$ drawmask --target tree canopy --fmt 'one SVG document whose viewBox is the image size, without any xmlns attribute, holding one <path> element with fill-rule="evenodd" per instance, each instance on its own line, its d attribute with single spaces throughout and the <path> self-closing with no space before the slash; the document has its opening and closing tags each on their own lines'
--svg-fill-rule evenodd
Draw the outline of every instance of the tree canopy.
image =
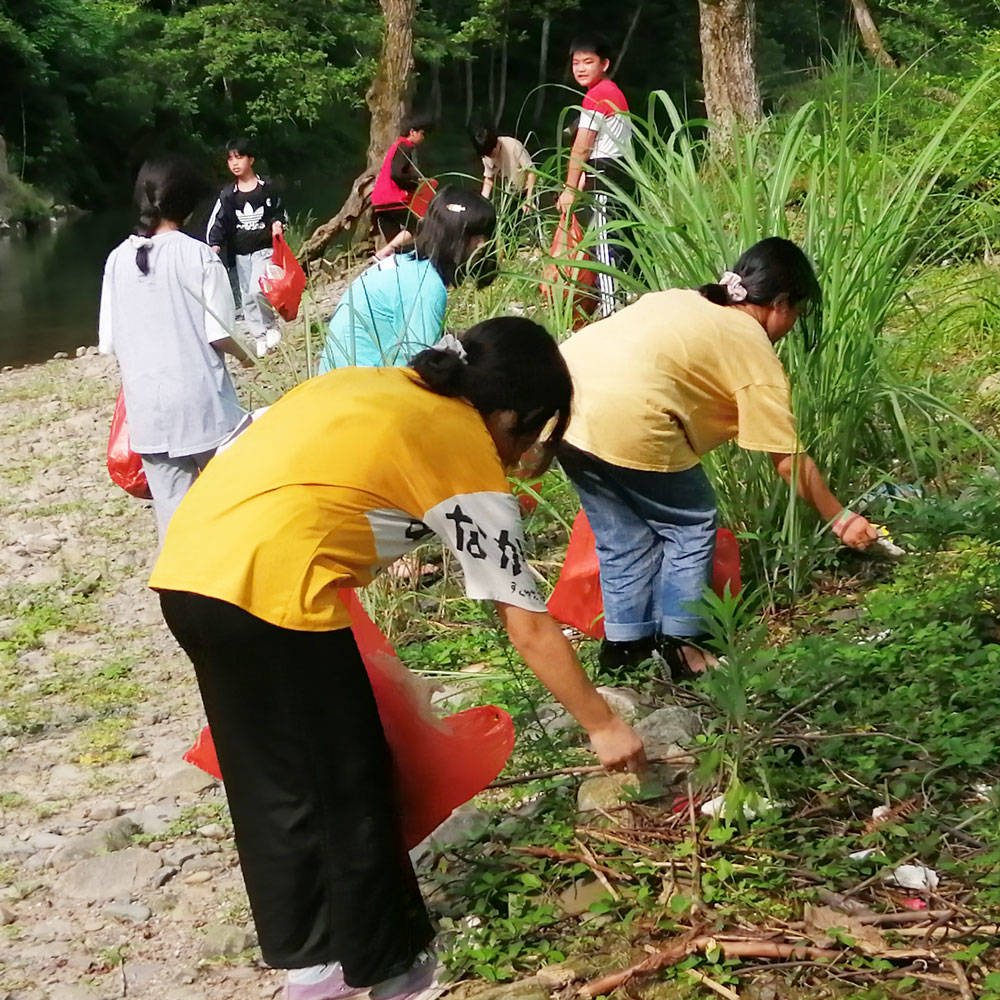
<svg viewBox="0 0 1000 1000">
<path fill-rule="evenodd" d="M 121 0 L 0 0 L 0 56 L 7 84 L 0 93 L 0 133 L 6 141 L 11 169 L 26 180 L 85 206 L 120 199 L 138 162 L 155 150 L 170 149 L 208 155 L 234 133 L 249 133 L 259 140 L 274 171 L 292 173 L 310 161 L 349 176 L 363 160 L 366 125 L 364 95 L 373 75 L 381 32 L 381 13 L 369 0 Z M 623 53 L 616 77 L 638 109 L 652 89 L 664 89 L 694 115 L 702 112 L 701 64 L 698 40 L 698 0 L 629 0 L 615 9 L 597 0 L 421 0 L 414 27 L 417 77 L 414 101 L 461 129 L 472 119 L 486 119 L 506 129 L 534 130 L 550 142 L 559 110 L 572 101 L 565 51 L 572 36 L 585 29 L 602 30 Z M 766 108 L 773 106 L 809 71 L 845 44 L 856 44 L 849 0 L 770 0 L 757 6 L 757 69 Z M 970 0 L 897 0 L 869 4 L 888 51 L 904 65 L 926 57 L 941 74 L 962 74 L 973 50 L 1000 38 L 1000 8 Z"/>
</svg>

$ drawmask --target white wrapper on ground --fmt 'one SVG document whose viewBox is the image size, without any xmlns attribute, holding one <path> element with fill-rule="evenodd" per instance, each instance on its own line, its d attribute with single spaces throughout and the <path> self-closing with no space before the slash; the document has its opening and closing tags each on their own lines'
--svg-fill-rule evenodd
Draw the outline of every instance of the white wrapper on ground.
<svg viewBox="0 0 1000 1000">
<path fill-rule="evenodd" d="M 899 865 L 890 875 L 886 877 L 885 881 L 903 888 L 918 891 L 935 891 L 939 884 L 939 877 L 935 870 L 919 863 Z"/>
<path fill-rule="evenodd" d="M 751 802 L 744 802 L 742 808 L 744 818 L 749 821 L 756 818 L 762 813 L 772 809 L 776 806 L 772 801 L 762 796 L 758 796 Z M 713 818 L 721 818 L 725 813 L 726 795 L 721 795 L 704 802 L 699 809 L 703 815 Z"/>
</svg>

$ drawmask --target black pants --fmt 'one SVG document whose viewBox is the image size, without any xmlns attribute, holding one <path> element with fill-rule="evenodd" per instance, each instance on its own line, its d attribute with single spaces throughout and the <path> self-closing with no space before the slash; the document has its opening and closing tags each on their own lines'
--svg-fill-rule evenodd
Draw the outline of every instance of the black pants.
<svg viewBox="0 0 1000 1000">
<path fill-rule="evenodd" d="M 411 215 L 407 207 L 399 207 L 388 209 L 374 209 L 374 216 L 375 223 L 383 239 L 388 243 L 404 229 L 410 230 L 411 220 Z"/>
<path fill-rule="evenodd" d="M 278 628 L 224 602 L 189 593 L 165 591 L 159 596 L 166 623 L 193 662 L 219 757 L 244 878 L 265 962 L 275 967 L 293 969 L 340 960 L 349 985 L 368 986 L 406 970 L 433 934 L 401 836 L 389 754 L 368 679 L 350 629 L 311 633 Z"/>
<path fill-rule="evenodd" d="M 587 176 L 587 190 L 591 193 L 586 207 L 581 213 L 581 222 L 594 232 L 594 241 L 591 251 L 595 259 L 609 268 L 627 273 L 631 264 L 631 251 L 616 241 L 624 236 L 619 223 L 628 216 L 621 200 L 621 195 L 631 195 L 633 182 L 625 167 L 613 159 L 603 158 L 589 163 L 594 171 Z M 612 314 L 621 303 L 618 282 L 612 274 L 597 273 L 598 314 L 603 318 Z"/>
</svg>

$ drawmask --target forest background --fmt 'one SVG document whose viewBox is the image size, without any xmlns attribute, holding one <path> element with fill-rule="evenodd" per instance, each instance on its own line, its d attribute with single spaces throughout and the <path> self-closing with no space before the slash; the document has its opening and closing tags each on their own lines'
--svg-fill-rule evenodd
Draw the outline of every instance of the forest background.
<svg viewBox="0 0 1000 1000">
<path fill-rule="evenodd" d="M 267 168 L 294 186 L 305 176 L 327 175 L 332 207 L 363 163 L 369 128 L 364 96 L 375 72 L 384 20 L 375 0 L 214 0 L 4 0 L 0 5 L 0 60 L 6 81 L 0 95 L 0 153 L 12 177 L 83 208 L 123 204 L 138 165 L 155 151 L 182 151 L 225 167 L 217 151 L 234 132 L 249 132 L 266 152 Z M 699 19 L 715 0 L 631 0 L 620 6 L 594 0 L 421 0 L 416 9 L 411 104 L 444 121 L 446 138 L 438 150 L 454 149 L 466 125 L 487 121 L 523 136 L 533 130 L 535 148 L 553 144 L 560 110 L 573 102 L 566 52 L 570 38 L 584 29 L 602 30 L 622 54 L 617 77 L 633 107 L 643 107 L 648 92 L 663 89 L 691 118 L 704 114 Z M 887 51 L 901 64 L 918 63 L 942 94 L 960 88 L 960 80 L 994 64 L 1000 47 L 1000 4 L 975 0 L 897 0 L 869 5 Z M 835 52 L 859 41 L 854 0 L 768 0 L 757 5 L 755 60 L 765 111 L 782 110 Z"/>
</svg>

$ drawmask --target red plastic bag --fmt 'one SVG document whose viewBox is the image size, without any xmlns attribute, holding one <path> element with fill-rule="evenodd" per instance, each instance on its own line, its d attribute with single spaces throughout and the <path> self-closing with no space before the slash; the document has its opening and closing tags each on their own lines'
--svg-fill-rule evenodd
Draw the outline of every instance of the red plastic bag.
<svg viewBox="0 0 1000 1000">
<path fill-rule="evenodd" d="M 587 322 L 597 306 L 597 297 L 592 293 L 597 276 L 594 271 L 571 264 L 553 262 L 546 266 L 540 288 L 543 298 L 550 302 L 559 297 L 568 300 L 573 295 L 573 330 Z M 583 261 L 588 259 L 587 254 L 578 248 L 583 239 L 583 231 L 575 215 L 563 213 L 556 229 L 550 251 L 550 257 L 560 259 L 568 258 L 572 261 Z"/>
<path fill-rule="evenodd" d="M 282 235 L 274 235 L 273 240 L 273 249 L 272 256 L 266 267 L 266 274 L 259 279 L 260 288 L 270 303 L 285 321 L 290 321 L 296 318 L 303 291 L 306 285 L 306 276 L 304 271 Z"/>
<path fill-rule="evenodd" d="M 603 601 L 600 588 L 599 567 L 595 538 L 585 514 L 582 509 L 575 519 L 562 571 L 548 603 L 549 613 L 557 620 L 597 639 L 604 639 Z M 714 592 L 722 597 L 726 584 L 734 596 L 742 589 L 738 541 L 730 530 L 722 528 L 717 530 L 712 585 Z"/>
<path fill-rule="evenodd" d="M 353 591 L 343 590 L 340 596 L 351 615 L 353 633 L 371 682 L 381 720 L 392 755 L 404 837 L 408 850 L 418 844 L 452 813 L 453 809 L 472 798 L 495 778 L 503 768 L 514 746 L 514 727 L 508 712 L 494 706 L 478 706 L 442 719 L 423 703 L 413 684 L 413 677 L 398 659 L 392 646 L 366 613 Z M 209 728 L 205 727 L 183 759 L 221 779 L 218 761 Z"/>
<path fill-rule="evenodd" d="M 134 452 L 130 446 L 123 390 L 120 389 L 113 414 L 107 449 L 107 466 L 110 477 L 114 483 L 131 495 L 141 499 L 151 499 L 151 495 L 142 463 L 141 456 Z"/>
<path fill-rule="evenodd" d="M 431 178 L 424 178 L 415 191 L 408 204 L 409 211 L 419 219 L 423 219 L 435 194 L 438 186 L 438 180 Z"/>
</svg>

